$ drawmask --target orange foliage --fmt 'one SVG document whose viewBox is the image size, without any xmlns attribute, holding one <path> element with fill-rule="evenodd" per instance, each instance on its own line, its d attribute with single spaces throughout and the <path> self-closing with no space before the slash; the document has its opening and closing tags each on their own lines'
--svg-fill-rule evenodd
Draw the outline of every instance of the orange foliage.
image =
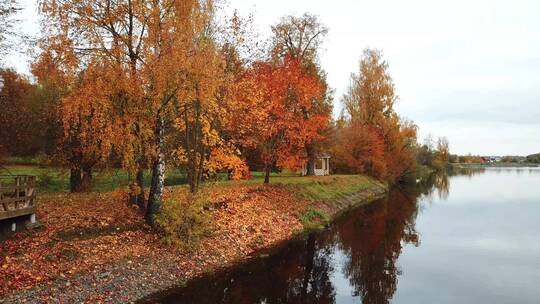
<svg viewBox="0 0 540 304">
<path fill-rule="evenodd" d="M 64 135 L 63 144 L 63 154 L 67 163 L 74 167 L 86 167 L 91 168 L 107 159 L 113 144 L 117 139 L 112 127 L 114 121 L 112 116 L 113 110 L 109 98 L 113 89 L 108 81 L 101 76 L 101 67 L 97 65 L 92 65 L 87 68 L 78 82 L 77 88 L 74 88 L 70 94 L 62 100 L 61 109 L 63 124 Z"/>
<path fill-rule="evenodd" d="M 375 130 L 383 142 L 383 155 L 358 154 L 363 160 L 354 161 L 349 156 L 350 167 L 357 169 L 364 169 L 363 163 L 376 163 L 378 169 L 374 175 L 392 182 L 396 182 L 413 169 L 416 163 L 415 151 L 417 126 L 409 121 L 403 121 L 394 110 L 394 105 L 397 100 L 394 90 L 394 83 L 388 72 L 388 63 L 382 59 L 381 51 L 366 49 L 360 63 L 360 75 L 352 75 L 352 83 L 347 94 L 343 98 L 345 108 L 350 119 L 349 126 L 345 128 L 345 136 L 352 136 L 346 132 L 353 132 L 349 128 L 357 128 L 359 133 L 366 132 L 361 129 Z M 373 136 L 367 135 L 366 141 L 374 146 Z M 352 153 L 341 146 L 336 148 L 340 151 L 344 151 L 346 155 Z M 353 140 L 362 142 L 361 134 L 356 134 Z M 373 162 L 373 158 L 377 159 Z"/>
<path fill-rule="evenodd" d="M 295 170 L 299 168 L 305 158 L 305 143 L 320 137 L 320 130 L 326 127 L 329 118 L 325 113 L 309 116 L 304 115 L 313 107 L 314 100 L 325 89 L 324 85 L 316 74 L 304 69 L 300 61 L 287 56 L 283 61 L 275 64 L 264 62 L 257 62 L 250 72 L 259 91 L 255 97 L 260 98 L 258 103 L 264 110 L 260 112 L 261 123 L 258 127 L 258 131 L 254 140 L 261 150 L 263 160 L 267 169 L 276 166 Z"/>
<path fill-rule="evenodd" d="M 339 167 L 349 168 L 349 173 L 353 173 L 357 174 L 361 173 L 370 175 L 379 178 L 384 178 L 387 172 L 384 150 L 385 146 L 382 138 L 378 131 L 374 128 L 356 123 L 354 123 L 341 130 L 338 141 L 334 151 L 335 157 L 335 161 Z"/>
<path fill-rule="evenodd" d="M 397 181 L 406 174 L 414 170 L 416 163 L 416 155 L 415 148 L 417 136 L 417 126 L 413 123 L 409 121 L 401 121 L 397 115 L 387 122 L 388 124 L 385 129 L 386 133 L 385 140 L 386 145 L 385 152 L 385 159 L 387 166 L 387 174 L 386 179 L 392 182 Z"/>
<path fill-rule="evenodd" d="M 28 95 L 32 88 L 29 80 L 12 70 L 0 70 L 0 78 L 2 81 L 2 87 L 0 87 L 0 146 L 12 153 L 27 153 L 27 145 L 31 145 L 32 134 L 30 133 L 31 129 L 29 127 L 34 117 L 30 115 L 30 110 L 31 104 Z"/>
</svg>

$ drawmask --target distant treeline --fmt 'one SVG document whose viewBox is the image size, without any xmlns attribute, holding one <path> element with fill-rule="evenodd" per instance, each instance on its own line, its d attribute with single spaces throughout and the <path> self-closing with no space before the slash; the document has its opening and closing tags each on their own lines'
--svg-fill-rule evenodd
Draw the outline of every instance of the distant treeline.
<svg viewBox="0 0 540 304">
<path fill-rule="evenodd" d="M 538 154 L 534 154 L 527 156 L 509 156 L 511 155 L 496 157 L 492 156 L 488 156 L 470 155 L 472 154 L 464 155 L 456 155 L 454 154 L 450 155 L 449 160 L 450 163 L 472 163 L 470 164 L 479 163 L 487 163 L 491 162 L 510 163 L 540 163 L 540 153 Z"/>
<path fill-rule="evenodd" d="M 540 163 L 540 153 L 536 153 L 538 154 L 532 154 L 527 156 L 526 158 L 527 162 L 534 163 Z"/>
</svg>

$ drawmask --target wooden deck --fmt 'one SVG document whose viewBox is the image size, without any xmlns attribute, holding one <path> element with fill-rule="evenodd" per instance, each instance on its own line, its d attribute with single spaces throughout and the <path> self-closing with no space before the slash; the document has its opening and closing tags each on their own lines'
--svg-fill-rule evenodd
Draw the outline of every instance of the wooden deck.
<svg viewBox="0 0 540 304">
<path fill-rule="evenodd" d="M 8 219 L 31 214 L 33 222 L 35 219 L 36 206 L 34 200 L 36 196 L 36 176 L 10 175 L 0 175 L 0 220 Z"/>
</svg>

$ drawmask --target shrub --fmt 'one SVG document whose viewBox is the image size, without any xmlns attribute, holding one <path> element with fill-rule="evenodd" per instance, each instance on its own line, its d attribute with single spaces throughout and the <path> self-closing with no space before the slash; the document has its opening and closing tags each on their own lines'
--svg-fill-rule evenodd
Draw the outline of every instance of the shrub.
<svg viewBox="0 0 540 304">
<path fill-rule="evenodd" d="M 210 212 L 204 210 L 209 204 L 209 198 L 208 191 L 204 189 L 195 194 L 187 194 L 184 200 L 169 200 L 164 203 L 161 213 L 157 215 L 156 220 L 164 235 L 163 240 L 166 244 L 174 246 L 180 249 L 189 251 L 195 249 L 203 238 L 208 236 L 211 231 L 211 226 L 212 220 Z"/>
<path fill-rule="evenodd" d="M 47 189 L 51 187 L 55 184 L 55 178 L 50 172 L 46 171 L 45 171 L 40 174 L 39 174 L 37 179 L 38 183 L 38 186 L 41 188 L 47 188 Z"/>
<path fill-rule="evenodd" d="M 329 222 L 330 218 L 324 211 L 315 208 L 309 207 L 303 212 L 303 213 L 299 215 L 299 219 L 302 224 L 307 228 L 315 228 L 320 227 Z"/>
</svg>

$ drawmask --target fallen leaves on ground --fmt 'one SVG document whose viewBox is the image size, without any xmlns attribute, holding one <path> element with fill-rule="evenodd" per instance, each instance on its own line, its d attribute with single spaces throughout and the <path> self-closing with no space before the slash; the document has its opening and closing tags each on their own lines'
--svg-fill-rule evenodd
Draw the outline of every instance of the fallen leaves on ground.
<svg viewBox="0 0 540 304">
<path fill-rule="evenodd" d="M 178 265 L 177 277 L 188 278 L 213 268 L 225 266 L 263 248 L 289 238 L 302 227 L 296 216 L 307 204 L 283 188 L 272 186 L 239 186 L 235 187 L 216 187 L 212 193 L 212 200 L 217 208 L 207 211 L 213 214 L 214 230 L 211 236 L 203 240 L 195 252 L 187 254 L 166 246 L 160 240 L 159 235 L 144 223 L 144 219 L 138 208 L 127 206 L 119 196 L 108 193 L 61 194 L 46 194 L 39 196 L 37 217 L 44 227 L 33 231 L 18 234 L 0 245 L 0 296 L 16 293 L 41 285 L 64 279 L 67 285 L 75 276 L 106 268 L 116 264 L 126 263 L 126 269 L 136 270 L 144 265 Z M 167 188 L 166 198 L 181 197 L 184 187 Z M 90 299 L 99 301 L 103 295 L 95 294 Z"/>
</svg>

